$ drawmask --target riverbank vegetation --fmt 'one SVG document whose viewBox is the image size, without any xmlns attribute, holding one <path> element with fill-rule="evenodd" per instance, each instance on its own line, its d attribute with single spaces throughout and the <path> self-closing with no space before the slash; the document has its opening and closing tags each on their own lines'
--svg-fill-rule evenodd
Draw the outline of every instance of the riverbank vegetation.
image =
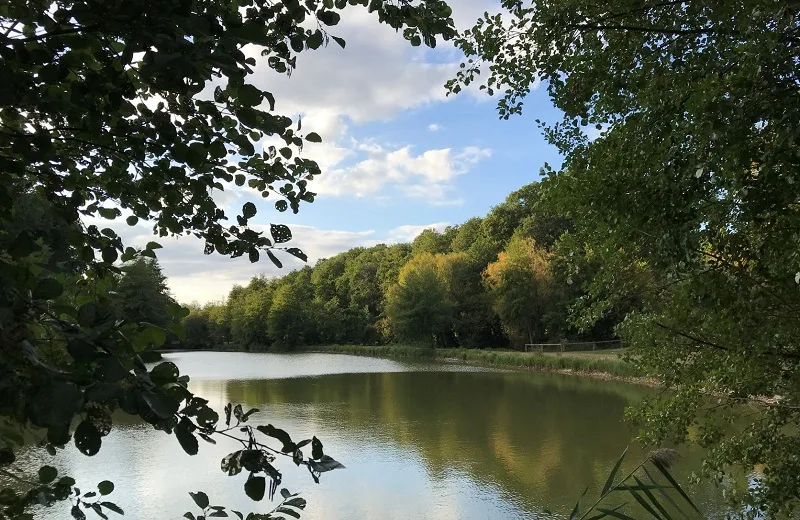
<svg viewBox="0 0 800 520">
<path fill-rule="evenodd" d="M 586 355 L 564 354 L 552 355 L 511 351 L 485 350 L 456 348 L 448 349 L 434 349 L 418 346 L 398 345 L 376 346 L 344 345 L 326 345 L 320 346 L 306 347 L 302 349 L 308 351 L 406 359 L 428 359 L 446 361 L 456 361 L 484 366 L 489 366 L 547 371 L 578 373 L 600 377 L 638 381 L 640 373 L 633 364 L 625 361 L 620 357 L 594 357 Z"/>
</svg>

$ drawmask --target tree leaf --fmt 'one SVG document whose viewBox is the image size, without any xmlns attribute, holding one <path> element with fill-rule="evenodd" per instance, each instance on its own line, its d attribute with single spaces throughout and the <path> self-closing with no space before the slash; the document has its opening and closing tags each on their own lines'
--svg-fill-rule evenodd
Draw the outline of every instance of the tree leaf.
<svg viewBox="0 0 800 520">
<path fill-rule="evenodd" d="M 346 43 L 344 39 L 336 36 L 331 36 L 332 39 L 343 49 L 345 49 L 346 45 Z"/>
<path fill-rule="evenodd" d="M 246 106 L 256 106 L 262 102 L 262 92 L 256 87 L 249 84 L 245 84 L 240 86 L 237 92 L 237 98 L 239 102 Z"/>
<path fill-rule="evenodd" d="M 38 471 L 39 481 L 43 484 L 47 484 L 51 482 L 56 478 L 58 473 L 56 468 L 46 465 L 41 467 Z"/>
<path fill-rule="evenodd" d="M 288 226 L 281 224 L 271 224 L 270 227 L 271 234 L 275 243 L 284 243 L 289 241 L 292 239 L 292 235 L 291 231 Z"/>
<path fill-rule="evenodd" d="M 311 133 L 306 134 L 305 138 L 308 142 L 315 143 L 319 143 L 323 142 L 321 137 L 318 133 L 314 132 L 309 132 Z"/>
<path fill-rule="evenodd" d="M 97 487 L 100 494 L 104 496 L 108 495 L 113 492 L 115 485 L 110 481 L 106 480 L 99 483 Z"/>
<path fill-rule="evenodd" d="M 280 507 L 275 511 L 278 513 L 285 514 L 291 516 L 295 518 L 300 518 L 300 514 L 297 512 L 291 509 L 284 507 Z"/>
<path fill-rule="evenodd" d="M 255 428 L 262 433 L 278 440 L 283 444 L 281 451 L 284 453 L 289 453 L 295 451 L 295 445 L 286 431 L 276 428 L 273 425 L 269 424 L 265 426 L 261 424 Z"/>
<path fill-rule="evenodd" d="M 345 466 L 327 455 L 323 455 L 319 461 L 309 460 L 308 463 L 313 470 L 320 473 L 329 471 L 340 468 L 344 469 Z"/>
<path fill-rule="evenodd" d="M 266 488 L 266 481 L 264 477 L 255 477 L 251 476 L 244 484 L 244 489 L 247 496 L 255 501 L 259 501 L 263 499 Z"/>
<path fill-rule="evenodd" d="M 71 509 L 71 514 L 74 519 L 79 520 L 85 520 L 86 518 L 85 514 L 82 510 L 79 505 L 74 505 Z"/>
<path fill-rule="evenodd" d="M 185 452 L 190 455 L 197 455 L 199 448 L 198 441 L 192 432 L 193 427 L 191 423 L 187 418 L 183 417 L 174 430 L 176 437 Z"/>
<path fill-rule="evenodd" d="M 84 420 L 77 427 L 74 435 L 76 447 L 84 454 L 88 456 L 94 456 L 100 449 L 102 441 L 102 437 L 92 421 L 88 420 Z"/>
<path fill-rule="evenodd" d="M 304 509 L 306 506 L 306 500 L 300 497 L 294 497 L 284 502 L 284 505 L 295 507 L 299 509 Z"/>
<path fill-rule="evenodd" d="M 208 497 L 204 492 L 200 491 L 195 493 L 190 492 L 189 494 L 197 506 L 201 509 L 205 510 L 209 505 L 209 501 Z"/>
<path fill-rule="evenodd" d="M 169 361 L 165 361 L 155 366 L 149 373 L 151 381 L 157 385 L 163 385 L 169 383 L 174 383 L 177 379 L 180 373 L 179 370 L 175 364 Z"/>
<path fill-rule="evenodd" d="M 160 417 L 165 419 L 173 416 L 178 410 L 180 403 L 168 396 L 163 394 L 146 391 L 141 392 L 141 396 L 150 409 Z"/>
<path fill-rule="evenodd" d="M 251 218 L 256 215 L 257 209 L 255 205 L 251 202 L 246 202 L 242 208 L 242 216 L 247 219 Z"/>
<path fill-rule="evenodd" d="M 100 502 L 100 505 L 120 515 L 124 515 L 124 513 L 123 509 L 118 506 L 114 503 L 106 501 L 102 501 L 104 502 Z"/>
<path fill-rule="evenodd" d="M 288 248 L 287 247 L 286 252 L 305 262 L 308 260 L 307 256 L 303 251 L 298 248 Z"/>
<path fill-rule="evenodd" d="M 283 267 L 281 261 L 269 250 L 266 251 L 268 257 L 273 263 L 276 267 L 281 268 Z"/>
<path fill-rule="evenodd" d="M 32 293 L 32 298 L 40 300 L 48 300 L 55 299 L 63 293 L 63 287 L 61 283 L 53 278 L 42 278 L 37 284 Z"/>
<path fill-rule="evenodd" d="M 28 409 L 29 417 L 34 424 L 41 427 L 57 427 L 68 426 L 73 417 L 83 405 L 83 394 L 76 384 L 59 381 L 53 381 L 52 383 L 42 386 L 32 397 Z"/>
<path fill-rule="evenodd" d="M 323 445 L 319 439 L 314 436 L 312 438 L 312 459 L 318 460 L 322 458 L 324 454 L 323 451 Z"/>
</svg>

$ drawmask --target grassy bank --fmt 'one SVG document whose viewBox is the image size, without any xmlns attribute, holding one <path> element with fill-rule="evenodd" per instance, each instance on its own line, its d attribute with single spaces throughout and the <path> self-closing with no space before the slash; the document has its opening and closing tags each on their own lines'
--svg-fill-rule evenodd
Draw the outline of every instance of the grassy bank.
<svg viewBox="0 0 800 520">
<path fill-rule="evenodd" d="M 400 345 L 379 346 L 332 345 L 308 347 L 306 351 L 360 355 L 378 357 L 412 359 L 432 359 L 444 361 L 457 361 L 476 365 L 570 373 L 577 373 L 582 375 L 644 382 L 634 367 L 618 358 L 581 355 L 576 353 L 559 355 L 490 350 L 458 349 L 434 349 Z"/>
</svg>

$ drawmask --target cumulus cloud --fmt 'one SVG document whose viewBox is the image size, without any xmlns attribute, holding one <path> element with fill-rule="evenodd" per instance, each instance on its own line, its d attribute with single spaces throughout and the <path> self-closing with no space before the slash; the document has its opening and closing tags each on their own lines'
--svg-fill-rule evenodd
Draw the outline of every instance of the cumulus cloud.
<svg viewBox="0 0 800 520">
<path fill-rule="evenodd" d="M 427 126 L 427 130 L 431 132 L 435 132 L 439 130 L 441 128 L 439 124 L 433 123 L 432 123 Z"/>
<path fill-rule="evenodd" d="M 465 174 L 482 160 L 491 156 L 491 150 L 487 148 L 466 147 L 456 151 L 450 148 L 430 149 L 418 154 L 414 154 L 413 147 L 407 146 L 392 150 L 373 143 L 354 147 L 362 153 L 362 158 L 350 166 L 333 168 L 310 184 L 311 188 L 318 193 L 331 196 L 354 195 L 360 197 L 376 194 L 385 188 L 398 190 L 409 197 L 420 199 L 433 204 L 456 204 L 461 202 L 451 197 L 451 193 L 454 189 L 453 181 L 459 176 Z"/>
</svg>

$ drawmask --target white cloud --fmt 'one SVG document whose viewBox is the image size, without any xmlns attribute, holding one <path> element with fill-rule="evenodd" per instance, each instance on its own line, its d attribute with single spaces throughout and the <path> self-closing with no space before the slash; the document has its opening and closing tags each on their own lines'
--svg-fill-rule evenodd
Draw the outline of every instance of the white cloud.
<svg viewBox="0 0 800 520">
<path fill-rule="evenodd" d="M 440 125 L 435 123 L 432 123 L 427 126 L 427 130 L 431 132 L 435 132 L 439 130 L 441 127 Z"/>
<path fill-rule="evenodd" d="M 467 147 L 457 151 L 449 148 L 427 150 L 419 154 L 414 154 L 411 146 L 390 150 L 374 143 L 353 146 L 366 156 L 351 166 L 332 168 L 310 184 L 311 189 L 322 195 L 340 196 L 345 195 L 354 195 L 360 197 L 375 194 L 388 187 L 394 188 L 409 197 L 421 199 L 433 205 L 459 204 L 459 200 L 452 197 L 451 193 L 454 189 L 453 182 L 455 178 L 466 173 L 480 161 L 491 156 L 491 150 L 487 148 Z"/>
<path fill-rule="evenodd" d="M 442 231 L 451 224 L 448 222 L 437 222 L 435 223 L 420 225 L 404 225 L 396 227 L 390 230 L 388 234 L 388 238 L 387 242 L 392 243 L 412 242 L 417 236 L 427 229 L 434 229 L 438 231 Z"/>
</svg>

